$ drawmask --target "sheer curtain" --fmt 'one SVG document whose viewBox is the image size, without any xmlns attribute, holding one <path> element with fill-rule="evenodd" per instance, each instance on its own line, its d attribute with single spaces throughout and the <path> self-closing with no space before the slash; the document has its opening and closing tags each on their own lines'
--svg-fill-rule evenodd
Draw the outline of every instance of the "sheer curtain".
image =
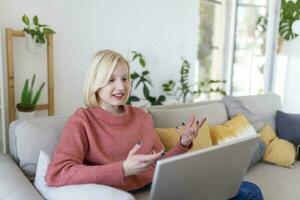
<svg viewBox="0 0 300 200">
<path fill-rule="evenodd" d="M 276 70 L 276 74 L 275 92 L 281 96 L 283 105 L 283 110 L 290 113 L 300 113 L 300 53 L 299 55 L 300 49 L 300 35 L 294 39 L 290 41 L 284 41 L 281 52 L 278 55 L 276 59 L 277 63 Z M 300 22 L 295 22 L 293 28 L 296 33 L 300 34 Z"/>
</svg>

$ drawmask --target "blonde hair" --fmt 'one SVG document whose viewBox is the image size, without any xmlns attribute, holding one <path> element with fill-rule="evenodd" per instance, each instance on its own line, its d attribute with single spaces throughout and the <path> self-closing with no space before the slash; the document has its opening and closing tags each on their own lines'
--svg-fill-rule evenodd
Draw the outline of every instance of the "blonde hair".
<svg viewBox="0 0 300 200">
<path fill-rule="evenodd" d="M 98 94 L 99 89 L 106 85 L 117 64 L 122 61 L 125 62 L 129 70 L 129 64 L 127 60 L 120 54 L 117 52 L 110 50 L 103 50 L 98 52 L 97 52 L 92 61 L 90 65 L 85 78 L 84 87 L 84 101 L 86 106 L 89 107 L 98 107 L 100 106 L 100 102 L 101 100 Z"/>
</svg>

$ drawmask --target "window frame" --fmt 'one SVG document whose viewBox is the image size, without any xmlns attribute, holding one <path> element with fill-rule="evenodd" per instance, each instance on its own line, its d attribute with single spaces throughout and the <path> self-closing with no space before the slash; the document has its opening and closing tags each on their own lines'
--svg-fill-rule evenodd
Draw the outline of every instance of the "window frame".
<svg viewBox="0 0 300 200">
<path fill-rule="evenodd" d="M 238 0 L 228 0 L 225 5 L 226 5 L 227 15 L 227 20 L 226 24 L 225 29 L 224 53 L 223 67 L 224 71 L 224 79 L 227 80 L 226 85 L 226 92 L 228 95 L 232 95 L 233 85 L 233 78 L 234 58 L 236 50 L 235 43 L 235 36 L 237 24 L 237 12 L 238 6 L 249 7 L 249 6 L 262 7 L 262 5 L 255 5 L 242 3 L 238 3 Z M 278 32 L 279 20 L 280 14 L 279 14 L 281 1 L 269 1 L 268 6 L 268 22 L 267 30 L 266 53 L 266 61 L 264 73 L 264 92 L 269 92 L 273 91 L 273 81 L 275 74 L 274 75 L 276 48 Z"/>
</svg>

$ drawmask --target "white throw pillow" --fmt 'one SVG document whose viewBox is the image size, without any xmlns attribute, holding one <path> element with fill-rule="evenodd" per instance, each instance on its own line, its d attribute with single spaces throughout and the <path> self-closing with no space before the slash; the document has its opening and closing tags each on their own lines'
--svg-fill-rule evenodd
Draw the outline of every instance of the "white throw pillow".
<svg viewBox="0 0 300 200">
<path fill-rule="evenodd" d="M 57 187 L 48 187 L 47 182 L 46 184 L 45 178 L 47 170 L 48 165 L 50 161 L 50 157 L 46 152 L 40 151 L 39 159 L 37 165 L 36 176 L 34 184 L 38 191 L 42 194 L 45 199 L 50 200 L 70 200 L 68 199 L 85 200 L 87 199 L 92 200 L 132 200 L 136 199 L 129 193 L 112 187 L 98 184 L 90 184 L 72 185 Z"/>
</svg>

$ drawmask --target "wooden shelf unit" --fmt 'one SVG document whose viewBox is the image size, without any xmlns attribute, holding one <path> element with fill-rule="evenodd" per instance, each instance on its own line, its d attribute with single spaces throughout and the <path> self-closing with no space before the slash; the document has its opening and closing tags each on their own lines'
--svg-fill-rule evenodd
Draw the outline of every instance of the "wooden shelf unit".
<svg viewBox="0 0 300 200">
<path fill-rule="evenodd" d="M 2 42 L 4 41 L 1 41 L 1 32 L 0 35 L 0 119 L 1 117 L 0 124 L 0 147 L 2 142 L 2 148 L 0 151 L 0 152 L 5 153 L 7 153 L 7 147 L 8 139 L 6 128 L 6 118 L 5 114 L 4 95 L 4 78 L 2 60 Z"/>
<path fill-rule="evenodd" d="M 16 37 L 25 37 L 25 32 L 23 31 L 17 31 L 13 30 L 10 28 L 6 28 L 6 43 L 7 65 L 7 70 L 8 92 L 8 102 L 9 120 L 8 118 L 9 123 L 15 120 L 16 120 L 16 109 L 15 96 L 14 75 L 14 71 L 13 48 L 13 38 Z M 48 99 L 48 103 L 46 104 L 40 104 L 36 106 L 36 110 L 48 110 L 48 115 L 54 115 L 54 90 L 53 67 L 53 37 L 50 33 L 50 35 L 47 35 L 47 71 Z"/>
</svg>

